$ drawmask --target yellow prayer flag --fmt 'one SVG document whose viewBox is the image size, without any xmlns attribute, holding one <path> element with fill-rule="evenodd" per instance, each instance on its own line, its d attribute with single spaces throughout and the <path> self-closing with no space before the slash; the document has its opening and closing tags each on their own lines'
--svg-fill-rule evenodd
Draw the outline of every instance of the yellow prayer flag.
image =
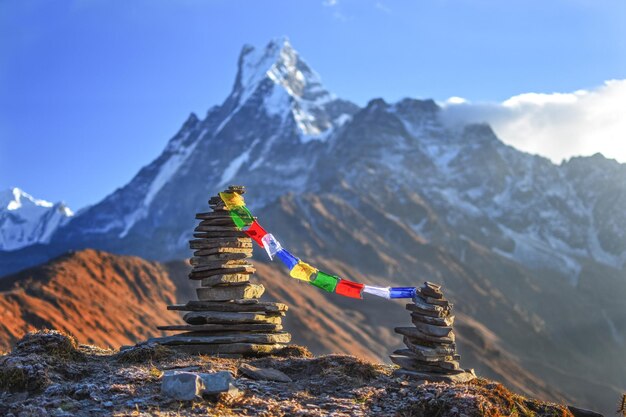
<svg viewBox="0 0 626 417">
<path fill-rule="evenodd" d="M 245 206 L 245 202 L 243 196 L 237 193 L 232 193 L 220 192 L 219 195 L 228 210 L 237 207 Z"/>
<path fill-rule="evenodd" d="M 290 276 L 297 279 L 305 281 L 310 281 L 310 277 L 315 274 L 316 274 L 318 270 L 310 265 L 302 261 L 298 261 L 298 262 L 290 271 Z"/>
</svg>

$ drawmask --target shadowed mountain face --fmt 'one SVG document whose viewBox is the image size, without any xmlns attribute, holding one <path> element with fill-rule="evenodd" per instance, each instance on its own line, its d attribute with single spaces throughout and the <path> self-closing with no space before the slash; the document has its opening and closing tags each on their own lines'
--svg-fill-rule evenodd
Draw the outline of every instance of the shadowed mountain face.
<svg viewBox="0 0 626 417">
<path fill-rule="evenodd" d="M 514 357 L 518 367 L 533 376 L 511 384 L 529 389 L 541 379 L 551 388 L 592 405 L 614 403 L 613 395 L 626 386 L 626 364 L 621 357 L 626 341 L 626 274 L 624 270 L 626 218 L 621 210 L 626 196 L 626 166 L 599 156 L 576 158 L 557 166 L 546 159 L 521 152 L 502 143 L 487 125 L 450 126 L 443 122 L 442 109 L 431 100 L 406 99 L 392 104 L 376 98 L 362 109 L 325 91 L 319 77 L 286 41 L 273 41 L 263 50 L 243 48 L 233 89 L 222 105 L 212 107 L 202 119 L 192 114 L 157 159 L 139 171 L 135 178 L 97 204 L 82 211 L 55 232 L 49 243 L 0 254 L 0 275 L 46 260 L 67 250 L 91 247 L 158 260 L 182 259 L 190 255 L 187 244 L 195 224 L 193 213 L 206 210 L 206 198 L 230 183 L 247 185 L 247 203 L 265 226 L 299 257 L 353 280 L 390 285 L 418 285 L 426 279 L 444 283 L 461 319 L 459 332 L 467 337 L 466 346 L 480 371 L 503 375 L 510 365 L 496 366 L 485 352 L 493 349 L 500 358 Z M 324 294 L 346 312 L 343 328 L 351 328 L 343 342 L 333 335 L 336 328 L 320 319 L 319 329 L 330 336 L 311 336 L 308 342 L 322 349 L 345 349 L 350 339 L 357 348 L 385 357 L 392 326 L 399 317 L 382 310 L 380 326 L 365 322 L 378 319 L 377 301 L 355 304 Z M 473 324 L 465 332 L 463 322 Z"/>
</svg>

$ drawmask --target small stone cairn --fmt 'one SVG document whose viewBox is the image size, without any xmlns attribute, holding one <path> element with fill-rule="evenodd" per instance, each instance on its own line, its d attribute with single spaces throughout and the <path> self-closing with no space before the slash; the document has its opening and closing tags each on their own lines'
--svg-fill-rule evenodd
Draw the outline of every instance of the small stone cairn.
<svg viewBox="0 0 626 417">
<path fill-rule="evenodd" d="M 420 380 L 450 382 L 466 382 L 476 378 L 474 371 L 461 369 L 459 363 L 460 357 L 456 352 L 455 335 L 452 327 L 454 320 L 451 310 L 453 306 L 444 297 L 440 286 L 427 281 L 422 287 L 417 289 L 416 294 L 413 299 L 414 303 L 405 306 L 410 311 L 414 327 L 395 327 L 395 332 L 403 336 L 403 340 L 407 348 L 394 351 L 390 358 L 393 362 L 401 367 L 396 373 Z"/>
<path fill-rule="evenodd" d="M 189 242 L 194 252 L 191 260 L 192 270 L 188 277 L 193 280 L 201 280 L 201 287 L 196 289 L 198 298 L 185 304 L 168 306 L 169 310 L 188 311 L 182 318 L 188 324 L 161 326 L 157 328 L 166 331 L 184 331 L 177 335 L 154 338 L 149 340 L 187 353 L 229 356 L 268 354 L 279 352 L 291 339 L 291 334 L 282 331 L 282 318 L 289 307 L 282 303 L 266 302 L 258 300 L 265 291 L 263 285 L 249 282 L 256 268 L 247 260 L 252 256 L 252 239 L 237 229 L 219 196 L 210 197 L 209 206 L 213 211 L 195 214 L 200 223 L 194 230 L 194 239 Z M 230 186 L 225 192 L 245 193 L 244 186 Z"/>
</svg>

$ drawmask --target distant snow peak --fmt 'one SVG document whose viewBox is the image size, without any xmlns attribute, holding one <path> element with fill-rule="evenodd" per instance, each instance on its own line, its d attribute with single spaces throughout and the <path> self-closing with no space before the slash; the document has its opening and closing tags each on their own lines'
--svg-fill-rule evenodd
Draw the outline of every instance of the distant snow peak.
<svg viewBox="0 0 626 417">
<path fill-rule="evenodd" d="M 37 199 L 18 188 L 14 187 L 4 191 L 0 192 L 0 250 L 14 250 L 37 243 L 47 243 L 58 227 L 66 223 L 73 213 L 65 204 L 61 203 L 54 204 L 44 200 Z"/>
<path fill-rule="evenodd" d="M 48 208 L 53 206 L 53 203 L 32 197 L 31 195 L 16 187 L 13 187 L 3 192 L 0 198 L 0 209 L 5 208 L 12 211 L 17 210 L 26 205 L 31 205 L 39 207 L 44 207 Z"/>
</svg>

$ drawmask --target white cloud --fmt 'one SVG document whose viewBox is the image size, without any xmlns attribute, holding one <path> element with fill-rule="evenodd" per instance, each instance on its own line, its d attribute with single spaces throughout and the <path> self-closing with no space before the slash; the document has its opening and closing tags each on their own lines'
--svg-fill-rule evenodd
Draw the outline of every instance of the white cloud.
<svg viewBox="0 0 626 417">
<path fill-rule="evenodd" d="M 546 156 L 557 163 L 572 156 L 589 155 L 600 152 L 607 157 L 616 159 L 621 162 L 626 162 L 626 80 L 609 80 L 599 87 L 591 90 L 581 90 L 570 93 L 527 93 L 514 96 L 501 103 L 473 103 L 459 97 L 452 97 L 443 103 L 445 119 L 450 123 L 469 122 L 488 122 L 503 141 L 521 150 Z"/>
<path fill-rule="evenodd" d="M 461 97 L 454 96 L 449 98 L 448 98 L 445 103 L 454 105 L 455 104 L 463 104 L 468 102 L 467 100 Z"/>
<path fill-rule="evenodd" d="M 390 8 L 386 5 L 381 2 L 376 2 L 375 7 L 377 9 L 387 14 L 391 14 L 392 12 Z"/>
<path fill-rule="evenodd" d="M 349 20 L 347 16 L 342 13 L 340 9 L 339 0 L 323 0 L 322 2 L 322 6 L 331 8 L 332 12 L 331 16 L 336 20 L 343 22 L 347 21 Z"/>
</svg>

